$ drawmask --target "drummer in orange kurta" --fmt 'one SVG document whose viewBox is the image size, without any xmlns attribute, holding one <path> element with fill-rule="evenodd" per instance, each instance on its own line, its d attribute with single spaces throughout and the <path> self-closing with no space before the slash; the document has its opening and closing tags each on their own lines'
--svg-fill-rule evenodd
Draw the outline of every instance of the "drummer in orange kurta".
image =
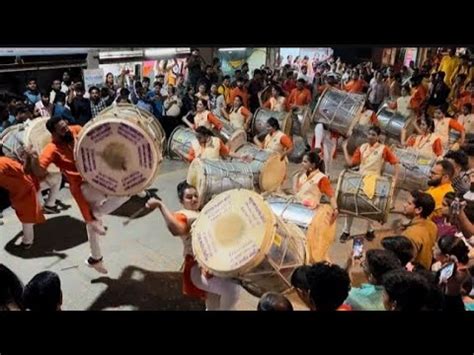
<svg viewBox="0 0 474 355">
<path fill-rule="evenodd" d="M 287 101 L 287 109 L 289 110 L 293 108 L 305 106 L 309 105 L 311 102 L 311 93 L 305 86 L 305 79 L 298 79 L 297 81 L 296 88 L 292 90 L 289 97 Z"/>
<path fill-rule="evenodd" d="M 426 99 L 427 93 L 425 88 L 421 83 L 421 78 L 413 78 L 412 81 L 412 92 L 410 100 L 409 106 L 415 113 L 418 117 L 420 115 L 422 111 L 422 107 Z"/>
<path fill-rule="evenodd" d="M 21 246 L 26 249 L 32 246 L 34 238 L 33 225 L 39 223 L 44 223 L 45 219 L 37 196 L 37 192 L 39 188 L 39 182 L 36 177 L 30 175 L 27 166 L 15 160 L 8 157 L 0 157 L 0 186 L 8 191 L 11 204 L 18 218 L 22 224 L 23 234 Z"/>
<path fill-rule="evenodd" d="M 196 158 L 212 160 L 218 160 L 230 157 L 246 161 L 251 161 L 252 157 L 245 155 L 241 155 L 230 151 L 230 150 L 223 142 L 220 138 L 213 136 L 211 131 L 205 127 L 201 126 L 196 129 L 197 139 L 191 143 L 191 147 L 187 157 L 185 157 L 190 163 Z"/>
<path fill-rule="evenodd" d="M 353 71 L 351 79 L 348 83 L 343 86 L 344 91 L 351 93 L 355 93 L 362 94 L 364 90 L 364 88 L 368 86 L 368 85 L 365 81 L 365 80 L 359 78 L 359 74 L 358 71 Z"/>
</svg>

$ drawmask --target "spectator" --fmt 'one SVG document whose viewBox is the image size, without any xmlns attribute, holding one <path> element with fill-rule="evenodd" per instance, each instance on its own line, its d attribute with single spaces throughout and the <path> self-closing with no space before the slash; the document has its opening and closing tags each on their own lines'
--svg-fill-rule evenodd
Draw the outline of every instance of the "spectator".
<svg viewBox="0 0 474 355">
<path fill-rule="evenodd" d="M 29 283 L 25 286 L 23 294 L 24 303 L 26 308 L 32 311 L 41 311 L 45 312 L 56 311 L 61 311 L 62 299 L 61 283 L 59 277 L 56 273 L 49 271 L 45 271 L 39 273 L 33 277 Z"/>
<path fill-rule="evenodd" d="M 69 124 L 75 124 L 75 119 L 72 115 L 71 111 L 69 109 L 66 105 L 66 95 L 62 92 L 60 92 L 56 94 L 52 113 L 52 117 L 55 116 L 60 116 L 64 119 L 68 121 Z"/>
<path fill-rule="evenodd" d="M 35 105 L 34 112 L 34 116 L 37 117 L 51 117 L 52 112 L 53 108 L 53 104 L 50 101 L 50 94 L 47 92 L 42 92 L 41 95 L 41 100 L 36 103 Z"/>
<path fill-rule="evenodd" d="M 389 272 L 385 275 L 383 280 L 384 294 L 384 305 L 386 310 L 397 311 L 420 311 L 426 306 L 429 295 L 430 288 L 427 280 L 423 276 L 401 269 Z"/>
<path fill-rule="evenodd" d="M 100 89 L 94 86 L 93 86 L 89 89 L 91 113 L 93 119 L 95 117 L 107 107 L 106 101 L 102 98 L 101 97 L 100 93 Z M 109 89 L 109 93 L 110 95 L 110 91 Z"/>
<path fill-rule="evenodd" d="M 266 292 L 260 299 L 257 308 L 258 311 L 293 311 L 293 307 L 289 300 L 284 296 L 278 293 L 272 292 Z"/>
<path fill-rule="evenodd" d="M 0 264 L 0 311 L 14 311 L 23 310 L 22 293 L 23 295 L 23 285 L 19 278 L 9 268 L 2 264 Z"/>
<path fill-rule="evenodd" d="M 27 82 L 27 89 L 24 93 L 25 99 L 25 103 L 28 105 L 34 105 L 41 100 L 40 93 L 38 89 L 37 82 L 38 81 L 34 78 L 30 78 Z"/>
<path fill-rule="evenodd" d="M 69 94 L 68 101 L 72 114 L 77 124 L 83 126 L 92 118 L 91 105 L 90 100 L 84 97 L 85 91 L 84 86 L 80 83 L 76 83 L 72 89 Z"/>
</svg>

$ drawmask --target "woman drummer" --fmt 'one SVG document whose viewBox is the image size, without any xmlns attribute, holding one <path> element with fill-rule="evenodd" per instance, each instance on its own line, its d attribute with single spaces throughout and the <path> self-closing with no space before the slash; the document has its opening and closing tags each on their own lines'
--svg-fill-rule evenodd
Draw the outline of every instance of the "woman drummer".
<svg viewBox="0 0 474 355">
<path fill-rule="evenodd" d="M 419 128 L 421 134 L 413 135 L 406 139 L 406 128 L 402 128 L 401 139 L 401 144 L 407 147 L 411 147 L 417 151 L 420 155 L 430 159 L 438 157 L 443 155 L 443 150 L 441 138 L 434 132 L 435 126 L 434 122 L 431 118 L 427 117 L 420 118 L 419 125 L 415 125 Z"/>
<path fill-rule="evenodd" d="M 334 212 L 332 217 L 333 221 L 337 218 L 338 212 L 336 199 L 329 178 L 324 173 L 324 169 L 321 168 L 323 161 L 316 151 L 311 151 L 303 156 L 303 159 L 301 165 L 301 169 L 295 176 L 293 180 L 293 191 L 296 198 L 304 205 L 312 209 L 315 209 L 319 206 L 322 194 L 326 195 L 329 199 Z"/>
<path fill-rule="evenodd" d="M 231 126 L 235 129 L 243 129 L 248 132 L 249 124 L 252 118 L 252 113 L 248 109 L 243 106 L 243 100 L 241 96 L 237 95 L 234 99 L 233 105 L 229 113 L 225 112 L 225 116 L 230 122 Z"/>
<path fill-rule="evenodd" d="M 271 94 L 270 98 L 263 103 L 262 100 L 262 95 L 264 90 L 258 93 L 259 102 L 261 107 L 277 112 L 284 112 L 286 109 L 286 99 L 280 87 L 276 85 L 271 85 Z"/>
<path fill-rule="evenodd" d="M 281 156 L 281 160 L 284 160 L 293 150 L 293 144 L 290 138 L 280 130 L 280 127 L 277 119 L 271 116 L 267 121 L 266 128 L 268 132 L 266 136 L 263 143 L 259 141 L 257 136 L 254 137 L 254 143 L 260 148 L 271 151 L 279 153 Z"/>
<path fill-rule="evenodd" d="M 192 223 L 195 221 L 199 214 L 199 197 L 196 188 L 184 181 L 177 185 L 178 198 L 184 208 L 176 212 L 172 213 L 162 201 L 154 198 L 149 199 L 146 206 L 151 209 L 158 208 L 162 214 L 168 229 L 173 236 L 180 237 L 183 243 L 184 250 L 183 289 L 183 294 L 206 300 L 206 310 L 229 310 L 233 308 L 237 302 L 240 291 L 240 286 L 227 279 L 222 278 L 210 275 L 207 271 L 201 269 L 195 260 L 192 245 L 190 232 Z"/>
<path fill-rule="evenodd" d="M 186 117 L 182 119 L 191 129 L 195 130 L 199 127 L 203 126 L 208 129 L 216 128 L 217 130 L 221 130 L 223 125 L 221 121 L 213 114 L 207 109 L 208 105 L 207 101 L 203 99 L 199 99 L 196 103 L 196 112 L 194 118 L 194 124 L 188 121 Z"/>
</svg>

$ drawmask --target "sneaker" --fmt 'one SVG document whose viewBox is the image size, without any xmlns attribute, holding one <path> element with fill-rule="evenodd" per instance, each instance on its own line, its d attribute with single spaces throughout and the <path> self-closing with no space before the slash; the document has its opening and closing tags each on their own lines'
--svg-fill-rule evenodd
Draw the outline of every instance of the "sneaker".
<svg viewBox="0 0 474 355">
<path fill-rule="evenodd" d="M 349 233 L 345 232 L 343 232 L 340 237 L 339 241 L 342 243 L 346 243 L 350 238 L 351 240 L 351 237 Z"/>
<path fill-rule="evenodd" d="M 86 265 L 90 267 L 95 269 L 98 272 L 103 274 L 107 274 L 108 272 L 108 270 L 104 267 L 103 258 L 103 257 L 99 259 L 98 260 L 91 257 L 89 257 L 89 258 L 85 260 Z"/>
<path fill-rule="evenodd" d="M 43 208 L 44 213 L 47 214 L 59 214 L 60 212 L 60 210 L 55 206 L 50 206 L 44 205 Z"/>
<path fill-rule="evenodd" d="M 373 241 L 375 238 L 375 232 L 373 231 L 367 231 L 366 235 L 365 236 L 366 240 L 369 241 Z"/>
</svg>

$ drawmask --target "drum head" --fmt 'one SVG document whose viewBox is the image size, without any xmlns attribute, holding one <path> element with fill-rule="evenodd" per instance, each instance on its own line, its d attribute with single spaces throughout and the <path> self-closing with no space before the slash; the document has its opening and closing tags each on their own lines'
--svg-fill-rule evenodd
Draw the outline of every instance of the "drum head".
<svg viewBox="0 0 474 355">
<path fill-rule="evenodd" d="M 148 131 L 130 120 L 119 118 L 105 118 L 93 121 L 84 127 L 79 136 L 75 149 L 76 165 L 82 177 L 95 188 L 109 195 L 125 196 L 132 195 L 142 191 L 152 183 L 158 172 L 159 165 L 162 160 L 162 154 L 159 148 L 161 143 Z"/>
<path fill-rule="evenodd" d="M 232 153 L 233 152 L 234 152 L 242 146 L 247 143 L 247 133 L 242 129 L 238 129 L 238 130 L 234 132 L 227 143 L 228 146 Z"/>
<path fill-rule="evenodd" d="M 46 146 L 46 145 L 52 141 L 52 137 L 50 132 L 46 129 L 46 123 L 49 119 L 49 117 L 39 117 L 30 121 L 26 130 L 24 138 L 26 146 L 32 145 L 33 149 L 40 154 Z M 61 170 L 54 164 L 50 164 L 48 168 L 48 172 L 53 173 L 57 173 Z"/>
<path fill-rule="evenodd" d="M 275 237 L 276 223 L 276 218 L 261 196 L 254 192 L 248 190 L 236 189 L 219 194 L 204 207 L 192 227 L 192 245 L 195 256 L 200 265 L 212 272 L 215 276 L 228 277 L 234 277 L 244 273 L 262 262 L 270 247 Z"/>
<path fill-rule="evenodd" d="M 2 146 L 1 148 L 3 155 L 15 159 L 20 160 L 19 154 L 22 149 L 23 151 L 23 139 L 25 131 L 23 129 L 23 124 L 16 124 L 18 125 L 11 126 L 5 129 L 0 136 L 0 142 Z"/>
<path fill-rule="evenodd" d="M 328 261 L 328 251 L 335 239 L 336 231 L 336 223 L 329 225 L 329 220 L 333 212 L 331 205 L 323 204 L 318 207 L 306 233 L 307 247 L 307 262 L 311 264 L 325 260 Z"/>
<path fill-rule="evenodd" d="M 287 170 L 287 163 L 284 159 L 282 162 L 279 154 L 272 154 L 268 159 L 263 165 L 260 173 L 259 180 L 259 185 L 261 190 L 271 192 L 277 190 L 281 186 L 285 179 Z"/>
<path fill-rule="evenodd" d="M 200 207 L 205 199 L 206 195 L 206 178 L 204 164 L 199 158 L 193 160 L 188 169 L 187 177 L 186 181 L 191 185 L 195 187 L 198 193 L 199 197 L 199 201 Z"/>
</svg>

